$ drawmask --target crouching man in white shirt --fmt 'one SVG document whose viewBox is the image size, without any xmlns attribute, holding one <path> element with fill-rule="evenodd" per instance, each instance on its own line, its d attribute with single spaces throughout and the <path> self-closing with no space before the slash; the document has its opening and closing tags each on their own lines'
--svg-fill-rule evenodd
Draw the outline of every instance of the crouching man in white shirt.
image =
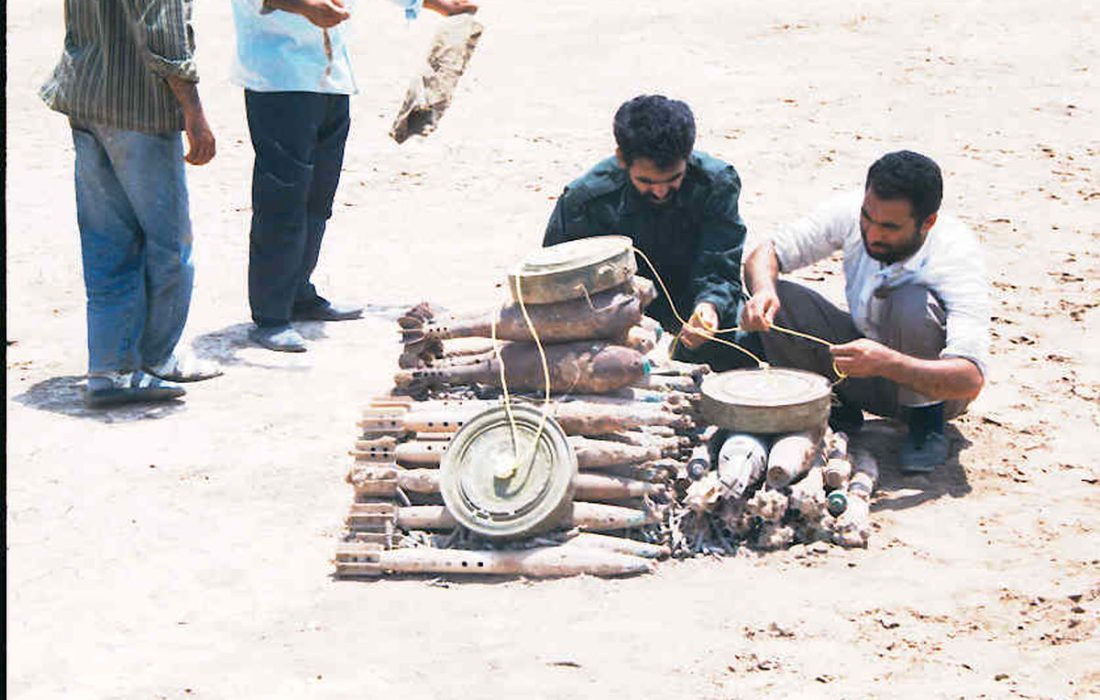
<svg viewBox="0 0 1100 700">
<path fill-rule="evenodd" d="M 987 373 L 990 317 L 987 282 L 978 241 L 968 227 L 948 214 L 939 212 L 942 196 L 941 169 L 929 158 L 908 150 L 884 155 L 869 168 L 864 191 L 837 196 L 755 248 L 745 260 L 745 278 L 751 296 L 743 308 L 741 328 L 761 332 L 766 357 L 771 364 L 814 371 L 826 376 L 847 375 L 835 388 L 841 402 L 829 420 L 836 429 L 858 430 L 865 412 L 908 422 L 909 430 L 899 458 L 903 473 L 930 472 L 948 459 L 949 446 L 944 434 L 944 421 L 959 415 L 980 392 Z M 777 279 L 780 271 L 789 272 L 825 258 L 842 249 L 848 313 L 801 285 Z M 773 324 L 808 333 L 835 343 L 828 347 L 769 329 Z"/>
</svg>

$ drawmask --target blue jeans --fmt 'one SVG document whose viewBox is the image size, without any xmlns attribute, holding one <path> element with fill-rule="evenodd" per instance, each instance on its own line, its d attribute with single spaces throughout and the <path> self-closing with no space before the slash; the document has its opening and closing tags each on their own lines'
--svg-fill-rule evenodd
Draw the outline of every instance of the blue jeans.
<svg viewBox="0 0 1100 700">
<path fill-rule="evenodd" d="M 293 308 L 306 308 L 324 302 L 309 280 L 315 267 L 340 176 L 345 145 L 350 125 L 349 98 L 345 95 L 299 92 L 257 92 L 245 90 L 245 102 L 249 129 L 256 156 L 253 173 L 248 282 L 252 318 L 258 326 L 278 326 L 288 324 Z"/>
<path fill-rule="evenodd" d="M 89 373 L 132 371 L 167 360 L 179 341 L 187 319 L 193 283 L 192 237 L 181 137 L 179 133 L 150 134 L 75 122 L 71 123 L 75 150 L 75 189 L 87 302 Z"/>
</svg>

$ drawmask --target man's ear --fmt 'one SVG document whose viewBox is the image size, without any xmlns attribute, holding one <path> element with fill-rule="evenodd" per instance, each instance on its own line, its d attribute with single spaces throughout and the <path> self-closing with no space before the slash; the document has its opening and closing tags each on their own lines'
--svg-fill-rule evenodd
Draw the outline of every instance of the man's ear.
<svg viewBox="0 0 1100 700">
<path fill-rule="evenodd" d="M 628 165 L 626 162 L 621 148 L 616 148 L 615 154 L 619 167 L 624 170 L 628 170 Z"/>
<path fill-rule="evenodd" d="M 932 228 L 936 222 L 938 216 L 938 212 L 931 214 L 927 216 L 922 224 L 921 231 L 921 236 L 926 236 Z"/>
</svg>

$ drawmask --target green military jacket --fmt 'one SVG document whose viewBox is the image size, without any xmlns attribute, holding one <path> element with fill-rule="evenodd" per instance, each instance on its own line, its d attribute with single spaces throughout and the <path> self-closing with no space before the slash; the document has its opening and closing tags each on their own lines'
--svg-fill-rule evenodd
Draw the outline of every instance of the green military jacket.
<svg viewBox="0 0 1100 700">
<path fill-rule="evenodd" d="M 736 325 L 742 294 L 740 267 L 746 228 L 737 208 L 741 182 L 734 166 L 695 150 L 689 160 L 682 186 L 667 205 L 652 206 L 638 193 L 614 157 L 606 159 L 566 187 L 551 216 L 544 237 L 543 246 L 594 236 L 615 234 L 631 237 L 635 246 L 649 257 L 670 291 L 681 317 L 688 319 L 698 302 L 712 302 L 718 311 L 722 328 Z M 646 312 L 670 332 L 678 332 L 680 326 L 662 293 Z M 639 274 L 653 280 L 653 273 L 639 256 Z"/>
</svg>

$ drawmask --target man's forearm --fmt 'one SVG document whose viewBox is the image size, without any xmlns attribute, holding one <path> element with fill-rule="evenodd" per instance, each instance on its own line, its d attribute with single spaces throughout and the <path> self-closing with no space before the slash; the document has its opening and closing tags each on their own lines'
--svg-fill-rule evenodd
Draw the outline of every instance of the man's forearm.
<svg viewBox="0 0 1100 700">
<path fill-rule="evenodd" d="M 179 103 L 184 113 L 185 119 L 189 119 L 202 114 L 203 110 L 196 83 L 176 76 L 168 76 L 166 80 L 173 94 Z"/>
<path fill-rule="evenodd" d="M 770 291 L 774 293 L 779 272 L 779 265 L 772 241 L 767 241 L 754 248 L 745 261 L 744 270 L 744 275 L 749 294 L 755 294 L 762 291 Z"/>
<path fill-rule="evenodd" d="M 984 378 L 976 365 L 964 358 L 950 358 L 923 360 L 893 350 L 893 359 L 882 370 L 883 377 L 927 397 L 932 400 L 973 400 L 979 393 L 984 383 Z"/>
</svg>

